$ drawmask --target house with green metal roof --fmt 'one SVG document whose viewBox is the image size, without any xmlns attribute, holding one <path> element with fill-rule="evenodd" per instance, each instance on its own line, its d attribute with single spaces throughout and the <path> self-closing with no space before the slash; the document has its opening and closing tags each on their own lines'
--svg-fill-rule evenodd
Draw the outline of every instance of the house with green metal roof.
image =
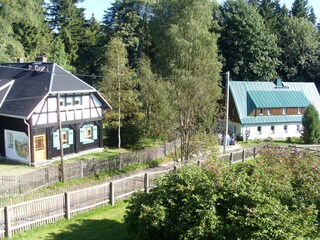
<svg viewBox="0 0 320 240">
<path fill-rule="evenodd" d="M 314 83 L 300 82 L 282 82 L 279 78 L 273 82 L 243 81 L 230 81 L 229 129 L 230 133 L 242 134 L 244 137 L 246 132 L 249 132 L 249 139 L 264 139 L 270 137 L 274 139 L 285 139 L 288 137 L 300 137 L 302 128 L 302 119 L 305 109 L 309 104 L 313 104 L 320 114 L 320 95 Z"/>
</svg>

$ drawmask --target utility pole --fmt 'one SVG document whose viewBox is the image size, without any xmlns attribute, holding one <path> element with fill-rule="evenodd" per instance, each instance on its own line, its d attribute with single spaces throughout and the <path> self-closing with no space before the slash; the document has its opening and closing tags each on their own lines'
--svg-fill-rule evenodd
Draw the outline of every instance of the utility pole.
<svg viewBox="0 0 320 240">
<path fill-rule="evenodd" d="M 65 180 L 64 177 L 64 157 L 62 135 L 61 119 L 60 114 L 60 94 L 58 91 L 57 96 L 57 118 L 59 131 L 59 135 L 60 153 L 60 157 L 61 161 L 60 166 L 60 170 L 61 178 L 60 180 L 63 184 Z"/>
<path fill-rule="evenodd" d="M 226 107 L 225 112 L 226 110 L 225 117 L 225 128 L 224 143 L 223 152 L 225 155 L 226 151 L 227 144 L 228 138 L 228 127 L 229 109 L 229 88 L 230 72 L 228 71 L 227 70 L 226 75 L 227 75 L 225 91 L 225 103 Z"/>
</svg>

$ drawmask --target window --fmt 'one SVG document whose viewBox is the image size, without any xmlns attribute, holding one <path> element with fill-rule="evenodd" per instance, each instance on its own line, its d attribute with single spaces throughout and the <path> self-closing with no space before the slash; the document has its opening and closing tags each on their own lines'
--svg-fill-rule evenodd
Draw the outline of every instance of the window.
<svg viewBox="0 0 320 240">
<path fill-rule="evenodd" d="M 64 105 L 64 100 L 60 100 L 60 106 L 64 106 L 65 104 Z"/>
<path fill-rule="evenodd" d="M 259 134 L 263 133 L 261 131 L 261 126 L 258 126 L 257 129 L 258 134 Z"/>
<path fill-rule="evenodd" d="M 96 140 L 98 139 L 98 127 L 96 125 L 90 124 L 86 124 L 88 125 L 84 125 L 81 129 L 80 127 L 80 142 L 84 144 L 87 144 L 92 143 Z"/>
<path fill-rule="evenodd" d="M 73 129 L 69 128 L 63 128 L 62 131 L 62 135 L 61 133 L 63 148 L 67 148 L 71 146 L 69 145 L 72 145 L 74 140 Z M 60 140 L 59 129 L 58 129 L 54 132 L 53 133 L 53 147 L 57 149 L 60 149 Z"/>
<path fill-rule="evenodd" d="M 283 108 L 282 114 L 285 115 L 287 115 L 287 108 Z"/>
<path fill-rule="evenodd" d="M 271 126 L 271 133 L 274 134 L 275 132 L 275 126 Z"/>
<path fill-rule="evenodd" d="M 301 107 L 298 107 L 298 114 L 301 115 L 302 114 L 302 110 Z"/>
<path fill-rule="evenodd" d="M 267 114 L 270 115 L 271 115 L 271 109 L 269 109 L 271 108 L 267 109 Z"/>
<path fill-rule="evenodd" d="M 89 127 L 85 129 L 85 138 L 84 136 L 85 140 L 91 140 L 92 138 L 92 129 L 93 128 Z"/>
<path fill-rule="evenodd" d="M 296 131 L 299 132 L 300 132 L 301 128 L 301 126 L 300 125 L 296 125 Z"/>
<path fill-rule="evenodd" d="M 73 98 L 68 97 L 66 103 L 67 106 L 72 106 L 73 100 Z"/>
<path fill-rule="evenodd" d="M 67 145 L 68 143 L 68 135 L 66 131 L 63 131 L 62 134 L 62 141 L 63 145 Z"/>
<path fill-rule="evenodd" d="M 77 106 L 81 105 L 81 97 L 74 97 L 74 106 Z"/>
<path fill-rule="evenodd" d="M 288 131 L 288 126 L 286 125 L 284 125 L 284 132 L 287 133 Z"/>
<path fill-rule="evenodd" d="M 42 136 L 35 136 L 34 139 L 35 147 L 35 151 L 45 150 L 44 149 L 44 137 Z"/>
<path fill-rule="evenodd" d="M 264 115 L 264 109 L 259 109 L 259 115 Z"/>
</svg>

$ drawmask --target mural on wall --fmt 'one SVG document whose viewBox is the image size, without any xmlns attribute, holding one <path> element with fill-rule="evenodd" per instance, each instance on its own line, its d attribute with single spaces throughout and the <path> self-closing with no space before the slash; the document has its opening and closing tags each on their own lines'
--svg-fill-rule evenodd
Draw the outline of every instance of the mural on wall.
<svg viewBox="0 0 320 240">
<path fill-rule="evenodd" d="M 28 136 L 23 132 L 19 132 L 5 129 L 5 147 L 6 157 L 24 162 L 29 163 L 29 145 Z"/>
</svg>

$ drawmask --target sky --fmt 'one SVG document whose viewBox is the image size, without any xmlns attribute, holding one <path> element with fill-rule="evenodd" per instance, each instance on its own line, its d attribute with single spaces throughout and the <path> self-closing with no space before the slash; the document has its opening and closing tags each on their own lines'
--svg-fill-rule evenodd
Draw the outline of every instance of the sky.
<svg viewBox="0 0 320 240">
<path fill-rule="evenodd" d="M 85 14 L 86 12 L 86 18 L 89 19 L 94 13 L 94 15 L 98 21 L 101 21 L 104 15 L 106 10 L 111 7 L 111 4 L 116 1 L 114 0 L 84 0 L 84 2 L 77 5 L 80 7 L 82 7 L 86 9 Z M 318 22 L 320 21 L 320 4 L 319 0 L 308 0 L 310 7 L 311 5 L 314 9 Z M 289 10 L 290 9 L 291 9 L 293 1 L 295 0 L 280 0 L 281 5 L 285 4 Z M 218 0 L 218 2 L 223 2 L 223 0 Z"/>
</svg>

